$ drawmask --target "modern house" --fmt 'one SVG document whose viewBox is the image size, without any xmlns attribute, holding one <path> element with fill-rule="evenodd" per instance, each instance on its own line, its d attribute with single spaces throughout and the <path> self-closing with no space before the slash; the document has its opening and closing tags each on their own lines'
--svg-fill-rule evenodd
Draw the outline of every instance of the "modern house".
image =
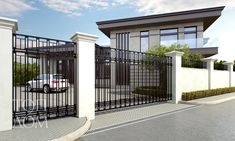
<svg viewBox="0 0 235 141">
<path fill-rule="evenodd" d="M 150 48 L 157 45 L 164 45 L 168 46 L 172 44 L 186 44 L 189 46 L 191 53 L 198 53 L 202 54 L 206 57 L 214 55 L 218 53 L 218 47 L 204 47 L 208 40 L 208 38 L 204 38 L 203 34 L 221 15 L 221 13 L 225 6 L 221 7 L 217 7 L 202 9 L 170 13 L 153 15 L 121 19 L 97 22 L 98 28 L 106 35 L 110 38 L 111 42 L 111 48 L 123 49 L 127 50 L 144 52 Z"/>
</svg>

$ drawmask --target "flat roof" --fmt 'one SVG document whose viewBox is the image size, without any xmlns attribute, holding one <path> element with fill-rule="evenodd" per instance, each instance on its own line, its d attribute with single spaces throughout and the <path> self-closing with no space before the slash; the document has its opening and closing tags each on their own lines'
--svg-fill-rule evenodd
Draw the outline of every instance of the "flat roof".
<svg viewBox="0 0 235 141">
<path fill-rule="evenodd" d="M 184 11 L 176 12 L 161 14 L 157 14 L 153 15 L 136 17 L 120 19 L 103 21 L 97 22 L 98 27 L 103 33 L 109 37 L 110 37 L 110 31 L 115 30 L 129 28 L 136 28 L 161 25 L 177 24 L 191 22 L 203 21 L 204 25 L 204 31 L 220 17 L 222 10 L 226 7 L 224 6 L 219 6 L 221 7 L 216 7 L 200 9 Z"/>
</svg>

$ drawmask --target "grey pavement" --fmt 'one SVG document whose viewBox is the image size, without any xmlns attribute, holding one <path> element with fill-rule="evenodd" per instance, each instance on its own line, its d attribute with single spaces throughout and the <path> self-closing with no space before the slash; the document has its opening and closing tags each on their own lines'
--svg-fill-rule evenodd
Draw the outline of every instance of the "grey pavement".
<svg viewBox="0 0 235 141">
<path fill-rule="evenodd" d="M 215 105 L 211 105 L 199 106 L 186 110 L 171 113 L 164 116 L 156 116 L 156 118 L 151 118 L 147 120 L 143 120 L 138 122 L 129 123 L 125 125 L 109 128 L 88 134 L 79 139 L 79 141 L 135 141 L 235 141 L 235 100 Z"/>
<path fill-rule="evenodd" d="M 152 103 L 154 104 L 149 104 L 145 105 L 135 106 L 127 108 L 127 109 L 109 113 L 97 115 L 96 116 L 95 120 L 92 121 L 92 125 L 90 130 L 88 131 L 90 132 L 94 132 L 94 131 L 103 129 L 108 127 L 117 125 L 124 124 L 128 122 L 132 122 L 138 120 L 152 117 L 158 115 L 169 113 L 175 111 L 186 109 L 193 107 L 195 107 L 195 105 L 182 104 L 162 103 L 156 104 Z"/>
<path fill-rule="evenodd" d="M 46 141 L 61 137 L 66 135 L 70 133 L 75 131 L 84 125 L 86 121 L 86 118 L 66 117 L 68 118 L 64 118 L 49 120 L 47 122 L 41 123 L 41 125 L 35 123 L 33 124 L 27 124 L 24 126 L 17 126 L 12 129 L 14 130 L 0 132 L 0 141 Z"/>
</svg>

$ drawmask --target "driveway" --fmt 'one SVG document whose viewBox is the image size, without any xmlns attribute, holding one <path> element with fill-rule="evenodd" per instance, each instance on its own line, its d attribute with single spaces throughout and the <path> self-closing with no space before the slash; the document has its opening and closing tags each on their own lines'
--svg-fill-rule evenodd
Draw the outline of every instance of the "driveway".
<svg viewBox="0 0 235 141">
<path fill-rule="evenodd" d="M 208 106 L 200 106 L 196 108 L 185 111 L 172 113 L 172 114 L 161 117 L 152 118 L 148 120 L 132 123 L 119 127 L 113 127 L 109 129 L 102 131 L 91 133 L 82 137 L 78 141 L 133 141 L 235 141 L 235 100 L 228 102 L 216 105 Z"/>
</svg>

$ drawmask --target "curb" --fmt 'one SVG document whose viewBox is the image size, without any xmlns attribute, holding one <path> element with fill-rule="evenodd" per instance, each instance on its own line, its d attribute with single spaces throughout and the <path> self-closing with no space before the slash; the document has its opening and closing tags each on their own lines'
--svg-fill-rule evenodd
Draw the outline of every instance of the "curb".
<svg viewBox="0 0 235 141">
<path fill-rule="evenodd" d="M 234 100 L 235 98 L 235 96 L 233 96 L 231 97 L 225 98 L 212 101 L 179 101 L 179 103 L 186 104 L 201 105 L 213 105 L 218 104 L 232 100 Z"/>
<path fill-rule="evenodd" d="M 86 117 L 86 121 L 84 125 L 75 131 L 64 136 L 56 139 L 50 140 L 48 141 L 74 141 L 81 137 L 83 135 L 90 129 L 91 125 L 91 121 L 90 119 Z"/>
</svg>

